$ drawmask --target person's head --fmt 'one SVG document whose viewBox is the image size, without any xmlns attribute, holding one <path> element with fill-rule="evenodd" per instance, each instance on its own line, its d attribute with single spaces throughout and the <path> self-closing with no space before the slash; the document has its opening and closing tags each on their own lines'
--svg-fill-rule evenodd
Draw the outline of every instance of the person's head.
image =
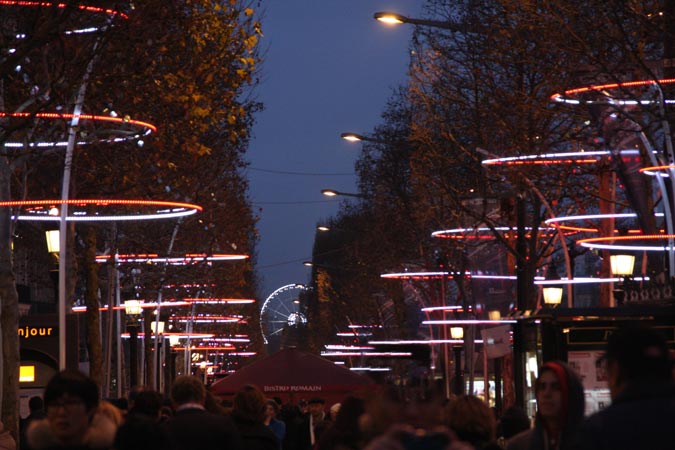
<svg viewBox="0 0 675 450">
<path fill-rule="evenodd" d="M 123 423 L 124 420 L 123 411 L 111 402 L 106 400 L 102 400 L 99 404 L 98 408 L 98 412 L 107 417 L 113 423 L 118 427 Z"/>
<path fill-rule="evenodd" d="M 266 401 L 262 392 L 255 385 L 245 385 L 237 391 L 233 400 L 233 408 L 232 413 L 235 417 L 252 422 L 263 422 L 265 415 Z"/>
<path fill-rule="evenodd" d="M 525 411 L 520 407 L 514 405 L 505 410 L 499 419 L 498 426 L 498 435 L 507 439 L 521 432 L 530 428 L 530 420 Z"/>
<path fill-rule="evenodd" d="M 178 406 L 190 403 L 194 403 L 204 405 L 206 394 L 206 388 L 200 379 L 193 376 L 184 375 L 176 378 L 171 388 L 171 399 L 174 404 Z"/>
<path fill-rule="evenodd" d="M 329 408 L 329 412 L 331 420 L 334 421 L 335 421 L 336 418 L 341 406 L 341 403 L 335 403 Z"/>
<path fill-rule="evenodd" d="M 575 425 L 583 418 L 584 410 L 584 400 L 583 387 L 579 378 L 565 363 L 558 361 L 550 361 L 541 366 L 535 387 L 535 394 L 537 402 L 537 414 L 547 427 L 560 431 L 568 425 Z"/>
<path fill-rule="evenodd" d="M 628 384 L 644 382 L 672 382 L 672 367 L 665 338 L 655 330 L 643 325 L 631 325 L 617 330 L 610 335 L 602 359 L 606 365 L 606 369 L 610 394 L 613 400 Z"/>
<path fill-rule="evenodd" d="M 34 396 L 29 399 L 29 400 L 28 404 L 30 412 L 33 413 L 40 412 L 44 411 L 44 402 L 41 396 Z"/>
<path fill-rule="evenodd" d="M 162 395 L 155 391 L 150 390 L 147 390 L 136 393 L 132 409 L 130 411 L 131 414 L 141 414 L 156 420 L 159 416 L 159 413 L 163 403 Z"/>
<path fill-rule="evenodd" d="M 344 398 L 334 420 L 335 425 L 338 429 L 357 431 L 359 428 L 359 422 L 361 417 L 365 412 L 365 403 L 363 399 L 351 395 Z"/>
<path fill-rule="evenodd" d="M 72 445 L 81 443 L 99 403 L 99 392 L 98 387 L 94 381 L 79 371 L 67 370 L 58 373 L 52 377 L 45 388 L 44 397 L 48 422 L 54 436 L 63 444 Z"/>
<path fill-rule="evenodd" d="M 494 414 L 487 404 L 475 396 L 469 395 L 460 395 L 449 402 L 447 409 L 447 426 L 455 432 L 459 439 L 470 443 L 479 448 L 495 439 L 496 427 L 496 422 Z"/>
<path fill-rule="evenodd" d="M 313 398 L 308 401 L 308 406 L 307 408 L 309 413 L 316 419 L 322 419 L 324 411 L 325 400 L 321 398 Z"/>
<path fill-rule="evenodd" d="M 278 416 L 279 412 L 279 406 L 275 400 L 266 400 L 266 404 L 265 415 L 267 419 L 270 419 L 275 418 Z"/>
</svg>

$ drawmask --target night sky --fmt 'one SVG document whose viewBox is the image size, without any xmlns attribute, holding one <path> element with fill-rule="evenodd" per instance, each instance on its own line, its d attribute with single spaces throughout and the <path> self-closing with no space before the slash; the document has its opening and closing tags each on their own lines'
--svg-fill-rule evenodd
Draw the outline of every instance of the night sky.
<svg viewBox="0 0 675 450">
<path fill-rule="evenodd" d="M 357 192 L 353 166 L 360 150 L 360 144 L 343 141 L 339 134 L 349 131 L 368 135 L 381 121 L 381 115 L 395 88 L 405 82 L 409 59 L 408 52 L 413 26 L 389 27 L 373 19 L 373 13 L 386 10 L 420 18 L 422 1 L 418 0 L 365 1 L 361 0 L 273 0 L 266 3 L 262 22 L 264 38 L 260 41 L 264 60 L 260 73 L 262 82 L 256 91 L 256 98 L 265 105 L 265 110 L 258 114 L 253 130 L 254 138 L 248 153 L 251 200 L 259 218 L 258 272 L 261 278 L 261 300 L 284 284 L 309 282 L 310 268 L 302 266 L 302 261 L 310 260 L 316 225 L 336 212 L 340 200 L 321 196 L 321 188 L 331 188 L 345 192 Z"/>
</svg>

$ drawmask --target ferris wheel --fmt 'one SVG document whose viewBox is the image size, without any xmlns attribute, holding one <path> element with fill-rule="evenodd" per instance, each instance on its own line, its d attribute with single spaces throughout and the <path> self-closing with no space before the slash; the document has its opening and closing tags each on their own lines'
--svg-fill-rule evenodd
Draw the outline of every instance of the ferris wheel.
<svg viewBox="0 0 675 450">
<path fill-rule="evenodd" d="M 302 284 L 288 284 L 277 289 L 269 295 L 263 304 L 261 310 L 260 325 L 264 343 L 268 344 L 273 337 L 280 336 L 285 327 L 306 323 L 307 319 L 300 311 L 300 295 L 308 289 Z"/>
</svg>

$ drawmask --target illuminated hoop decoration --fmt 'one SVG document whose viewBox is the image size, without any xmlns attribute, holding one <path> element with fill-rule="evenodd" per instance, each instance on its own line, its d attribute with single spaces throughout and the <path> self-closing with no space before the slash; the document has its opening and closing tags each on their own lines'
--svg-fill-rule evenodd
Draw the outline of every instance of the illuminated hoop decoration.
<svg viewBox="0 0 675 450">
<path fill-rule="evenodd" d="M 161 257 L 156 254 L 123 254 L 121 255 L 102 255 L 96 256 L 96 263 L 106 263 L 112 258 L 116 258 L 116 263 L 142 263 L 161 264 L 182 265 L 195 264 L 204 262 L 231 261 L 248 259 L 249 255 L 239 254 L 187 254 L 177 257 Z"/>
<path fill-rule="evenodd" d="M 552 95 L 550 99 L 555 102 L 574 105 L 585 104 L 629 105 L 648 105 L 656 103 L 654 100 L 616 99 L 609 95 L 609 91 L 626 88 L 648 87 L 675 83 L 675 78 L 667 78 L 669 79 L 651 80 L 641 80 L 616 83 L 611 83 L 600 85 L 594 85 L 567 90 L 563 94 L 557 93 Z M 587 94 L 592 93 L 598 94 L 602 98 L 598 100 L 582 100 L 578 98 L 581 94 Z M 664 99 L 664 104 L 675 104 L 675 100 L 671 99 Z"/>
<path fill-rule="evenodd" d="M 182 301 L 166 301 L 161 303 L 161 307 L 178 307 L 189 306 L 190 303 Z M 101 312 L 109 309 L 118 310 L 125 311 L 125 305 L 117 306 L 113 306 L 111 309 L 108 305 L 104 305 L 98 308 Z M 158 306 L 156 302 L 144 302 L 138 305 L 144 309 L 146 308 L 150 309 L 150 308 L 154 309 Z M 87 306 L 73 306 L 72 309 L 73 312 L 78 313 L 87 312 Z"/>
<path fill-rule="evenodd" d="M 567 285 L 578 284 L 590 284 L 613 283 L 619 282 L 623 280 L 623 278 L 617 277 L 600 278 L 588 277 L 577 277 L 570 279 L 564 277 L 559 279 L 545 280 L 543 279 L 535 280 L 533 284 L 540 286 L 559 285 L 563 284 Z M 647 276 L 639 276 L 637 277 L 632 277 L 632 279 L 640 281 L 647 281 L 651 279 Z"/>
<path fill-rule="evenodd" d="M 0 0 L 0 6 L 9 7 L 34 8 L 59 8 L 64 9 L 70 7 L 81 11 L 87 13 L 103 15 L 107 18 L 114 18 L 129 19 L 128 14 L 111 8 L 104 8 L 97 6 L 80 4 L 80 5 L 67 4 L 66 2 L 38 1 L 14 0 Z M 63 33 L 67 35 L 75 35 L 95 32 L 100 30 L 101 28 L 94 26 L 90 26 L 86 28 L 67 30 Z M 20 39 L 25 38 L 25 34 L 20 34 L 15 37 Z"/>
<path fill-rule="evenodd" d="M 514 237 L 518 230 L 516 227 L 497 227 L 493 228 L 485 227 L 481 227 L 477 228 L 460 228 L 434 231 L 430 235 L 435 238 L 450 239 L 495 239 L 494 233 L 495 231 L 504 233 L 504 238 L 509 238 L 509 233 L 514 233 Z M 551 233 L 552 236 L 557 233 L 556 227 L 548 227 L 550 228 L 540 229 L 540 231 L 545 231 Z M 526 227 L 524 231 L 531 231 L 532 227 Z"/>
<path fill-rule="evenodd" d="M 64 2 L 42 1 L 12 0 L 0 0 L 0 6 L 38 7 L 43 8 L 50 8 L 55 7 L 63 9 L 67 7 L 75 8 L 85 12 L 98 13 L 113 16 L 117 16 L 121 18 L 128 19 L 128 17 L 125 13 L 109 8 L 104 8 L 97 6 L 79 4 L 81 5 L 75 5 Z"/>
<path fill-rule="evenodd" d="M 220 324 L 229 323 L 245 323 L 246 321 L 240 316 L 218 316 L 198 315 L 194 317 L 190 316 L 171 316 L 169 320 L 184 323 L 190 322 L 193 323 L 222 323 Z"/>
<path fill-rule="evenodd" d="M 183 333 L 179 333 L 163 332 L 162 335 L 166 338 L 172 336 L 176 336 L 180 339 L 210 339 L 215 335 L 212 333 L 189 333 L 191 334 Z M 123 338 L 129 338 L 130 334 L 128 332 L 124 332 L 119 334 Z M 138 338 L 144 339 L 146 333 L 139 333 Z"/>
<path fill-rule="evenodd" d="M 562 230 L 578 232 L 597 233 L 600 229 L 572 225 L 562 224 L 565 222 L 590 221 L 596 221 L 607 219 L 637 218 L 637 213 L 609 213 L 607 214 L 594 214 L 570 216 L 561 216 L 545 220 L 546 225 L 554 224 Z M 639 233 L 639 230 L 629 230 L 628 233 L 631 234 Z M 655 213 L 655 217 L 663 217 L 663 213 Z"/>
<path fill-rule="evenodd" d="M 78 145 L 85 145 L 93 142 L 102 143 L 112 143 L 137 140 L 152 133 L 157 131 L 157 127 L 147 122 L 130 119 L 126 117 L 119 117 L 85 114 L 81 114 L 77 115 L 69 113 L 38 113 L 16 112 L 12 113 L 4 112 L 0 112 L 0 119 L 5 118 L 30 119 L 30 118 L 50 120 L 60 120 L 64 121 L 64 125 L 68 126 L 67 121 L 71 121 L 77 119 L 82 122 L 103 123 L 112 123 L 122 126 L 118 129 L 105 129 L 106 138 L 96 138 L 94 133 L 93 139 L 86 139 L 80 138 L 77 142 Z M 62 140 L 39 142 L 31 142 L 27 143 L 6 141 L 4 144 L 5 148 L 24 148 L 24 147 L 41 149 L 66 147 L 68 143 L 67 139 Z"/>
<path fill-rule="evenodd" d="M 619 236 L 587 238 L 577 241 L 577 245 L 593 249 L 601 249 L 626 251 L 650 251 L 663 252 L 675 250 L 674 248 L 667 244 L 650 246 L 637 244 L 629 245 L 615 244 L 616 241 L 625 242 L 654 241 L 661 241 L 666 242 L 675 238 L 675 234 L 660 234 L 656 235 Z"/>
<path fill-rule="evenodd" d="M 675 170 L 675 165 L 663 165 L 657 166 L 646 167 L 639 169 L 639 172 L 651 176 L 656 176 L 664 178 L 670 178 L 669 171 Z"/>
<path fill-rule="evenodd" d="M 380 277 L 386 279 L 403 279 L 424 280 L 440 278 L 446 278 L 453 279 L 459 274 L 452 272 L 437 272 L 397 272 L 380 274 Z M 468 272 L 463 275 L 464 278 L 496 280 L 516 280 L 517 276 L 503 275 L 474 274 Z"/>
<path fill-rule="evenodd" d="M 601 150 L 599 151 L 588 151 L 568 152 L 552 153 L 532 155 L 526 155 L 488 159 L 481 162 L 484 165 L 547 165 L 570 164 L 593 164 L 598 162 L 604 157 L 610 156 L 614 152 L 607 150 Z M 639 155 L 639 150 L 635 149 L 619 150 L 620 156 L 630 156 Z"/>
<path fill-rule="evenodd" d="M 251 304 L 256 302 L 256 299 L 233 298 L 185 298 L 182 300 L 188 302 L 191 304 Z"/>
<path fill-rule="evenodd" d="M 15 215 L 15 219 L 29 221 L 60 221 L 59 206 L 65 204 L 69 206 L 66 221 L 70 222 L 117 221 L 133 221 L 152 220 L 183 217 L 191 215 L 202 211 L 202 207 L 194 204 L 166 201 L 144 200 L 94 199 L 69 199 L 67 200 L 30 200 L 4 201 L 0 202 L 0 207 L 21 208 L 21 212 Z M 110 213 L 104 214 L 100 210 L 113 207 L 135 208 L 138 212 L 120 215 Z"/>
</svg>

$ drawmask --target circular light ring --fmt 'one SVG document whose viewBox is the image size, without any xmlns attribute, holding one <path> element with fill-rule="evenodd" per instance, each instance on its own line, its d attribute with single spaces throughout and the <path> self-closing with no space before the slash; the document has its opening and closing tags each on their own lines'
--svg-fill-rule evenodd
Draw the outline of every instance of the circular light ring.
<svg viewBox="0 0 675 450">
<path fill-rule="evenodd" d="M 67 7 L 75 8 L 82 11 L 111 16 L 116 16 L 124 19 L 128 19 L 128 15 L 120 11 L 109 8 L 104 8 L 97 6 L 87 5 L 83 4 L 75 5 L 71 3 L 62 2 L 42 1 L 12 0 L 0 0 L 0 6 L 36 7 L 45 8 L 51 8 L 55 7 L 63 9 Z"/>
<path fill-rule="evenodd" d="M 660 166 L 654 166 L 646 167 L 639 169 L 639 172 L 651 176 L 659 176 L 665 178 L 669 178 L 670 176 L 669 171 L 675 170 L 675 165 L 662 165 Z"/>
<path fill-rule="evenodd" d="M 464 339 L 437 339 L 415 340 L 385 340 L 379 341 L 375 340 L 371 341 L 368 341 L 368 344 L 377 345 L 425 345 L 448 344 L 462 344 L 465 342 Z M 475 339 L 474 343 L 478 344 L 482 344 L 484 341 L 481 339 Z"/>
<path fill-rule="evenodd" d="M 669 79 L 651 80 L 640 80 L 617 83 L 611 83 L 600 85 L 593 85 L 566 90 L 563 94 L 558 93 L 551 95 L 550 99 L 555 102 L 575 105 L 584 104 L 601 104 L 624 105 L 648 105 L 656 102 L 652 100 L 622 99 L 615 99 L 609 96 L 609 91 L 625 88 L 646 87 L 675 83 L 675 78 L 667 78 Z M 591 100 L 585 101 L 578 98 L 579 94 L 594 93 L 600 94 L 606 98 L 600 100 Z M 675 100 L 665 99 L 664 104 L 675 104 Z"/>
<path fill-rule="evenodd" d="M 160 336 L 167 338 L 170 336 L 176 336 L 181 339 L 208 339 L 213 337 L 215 335 L 212 333 L 197 333 L 173 332 L 164 332 L 157 336 Z M 120 334 L 122 338 L 129 338 L 130 334 L 128 332 L 124 332 Z M 138 339 L 144 339 L 146 333 L 138 333 Z M 154 336 L 154 333 L 150 333 L 150 334 Z"/>
<path fill-rule="evenodd" d="M 166 201 L 144 200 L 95 199 L 70 199 L 66 200 L 30 200 L 4 201 L 0 202 L 0 207 L 19 207 L 23 211 L 15 216 L 17 220 L 34 221 L 60 221 L 60 215 L 52 212 L 63 204 L 69 205 L 66 221 L 71 222 L 104 221 L 128 221 L 153 220 L 182 217 L 194 214 L 203 210 L 201 206 L 188 203 Z M 127 208 L 133 207 L 137 209 L 144 208 L 148 210 L 145 214 L 141 211 L 132 214 L 117 215 L 111 214 L 102 214 L 96 211 L 90 211 L 88 209 L 114 207 L 116 206 Z"/>
<path fill-rule="evenodd" d="M 257 301 L 254 299 L 249 299 L 227 298 L 184 298 L 183 300 L 190 303 L 203 304 L 251 304 Z"/>
<path fill-rule="evenodd" d="M 621 282 L 625 278 L 613 277 L 604 278 L 584 277 L 580 277 L 576 278 L 570 279 L 565 278 L 557 279 L 535 280 L 533 284 L 541 286 L 549 286 L 551 285 L 556 286 L 572 284 L 590 284 L 613 283 Z M 630 278 L 636 281 L 649 281 L 649 277 L 645 276 Z"/>
<path fill-rule="evenodd" d="M 465 319 L 455 319 L 453 320 L 428 320 L 422 321 L 422 324 L 427 325 L 477 325 L 500 324 L 514 324 L 518 321 L 509 319 L 491 320 Z"/>
<path fill-rule="evenodd" d="M 229 316 L 201 316 L 197 317 L 183 316 L 173 316 L 168 320 L 184 323 L 189 323 L 202 324 L 206 323 L 210 324 L 217 323 L 223 324 L 228 323 L 247 323 L 241 317 Z"/>
<path fill-rule="evenodd" d="M 178 257 L 161 257 L 156 254 L 124 254 L 122 255 L 102 255 L 96 256 L 96 262 L 101 263 L 106 263 L 113 257 L 116 263 L 158 263 L 177 265 L 184 265 L 205 262 L 228 261 L 243 260 L 249 258 L 249 255 L 239 254 L 188 254 Z M 219 299 L 208 299 L 204 298 L 203 301 L 209 300 L 214 301 Z M 184 301 L 196 300 L 198 299 L 184 299 Z M 243 303 L 249 301 L 245 299 L 241 299 Z M 232 304 L 237 299 L 230 299 Z"/>
<path fill-rule="evenodd" d="M 130 130 L 119 129 L 117 130 L 106 129 L 105 131 L 107 136 L 115 136 L 102 139 L 81 139 L 77 141 L 77 145 L 84 145 L 94 142 L 101 142 L 112 143 L 139 139 L 152 133 L 157 131 L 157 127 L 147 122 L 121 117 L 104 116 L 100 115 L 83 114 L 75 115 L 71 113 L 53 113 L 47 112 L 39 113 L 17 112 L 0 112 L 0 118 L 12 118 L 27 119 L 32 118 L 50 120 L 75 121 L 86 121 L 117 124 L 129 127 Z M 67 140 L 62 140 L 58 141 L 32 142 L 30 143 L 5 141 L 4 144 L 5 148 L 46 148 L 65 147 L 69 144 Z"/>
<path fill-rule="evenodd" d="M 476 228 L 460 228 L 434 231 L 430 235 L 435 238 L 450 239 L 495 239 L 494 232 L 500 232 L 504 233 L 504 239 L 509 237 L 508 233 L 518 233 L 518 227 L 496 227 L 492 228 L 486 227 L 480 227 Z M 544 228 L 537 229 L 551 234 L 549 235 L 553 235 L 557 233 L 557 229 L 554 227 Z M 526 232 L 531 231 L 532 227 L 525 227 Z"/>
<path fill-rule="evenodd" d="M 402 272 L 381 274 L 380 277 L 387 279 L 405 279 L 424 280 L 442 278 L 447 278 L 452 279 L 459 274 L 451 272 L 440 272 Z M 505 275 L 498 275 L 476 274 L 468 273 L 468 272 L 463 275 L 464 278 L 495 280 L 516 280 L 517 276 Z"/>
<path fill-rule="evenodd" d="M 568 231 L 581 232 L 589 232 L 596 233 L 600 230 L 597 228 L 590 228 L 586 227 L 562 224 L 563 222 L 590 221 L 612 219 L 633 218 L 637 218 L 637 213 L 607 213 L 605 214 L 595 214 L 566 216 L 561 216 L 544 220 L 546 225 L 554 224 L 561 229 Z M 639 230 L 629 230 L 628 233 L 632 234 L 639 233 Z M 663 217 L 663 213 L 655 213 L 655 217 Z M 618 229 L 613 231 L 618 232 Z"/>
<path fill-rule="evenodd" d="M 617 236 L 588 238 L 577 241 L 577 245 L 593 249 L 619 250 L 622 251 L 653 251 L 662 252 L 675 250 L 675 247 L 671 247 L 666 241 L 675 239 L 675 234 L 660 234 L 658 235 Z M 639 242 L 641 241 L 663 241 L 665 245 L 651 245 L 627 244 L 616 244 L 613 242 Z"/>
<path fill-rule="evenodd" d="M 176 301 L 167 301 L 160 303 L 160 307 L 178 307 L 189 306 L 190 304 L 186 302 Z M 138 306 L 142 308 L 150 308 L 154 309 L 158 307 L 156 302 L 141 302 Z M 101 311 L 105 311 L 109 309 L 125 311 L 125 306 L 114 306 L 110 309 L 108 305 L 104 305 L 98 308 Z M 72 312 L 77 313 L 87 312 L 87 306 L 72 306 Z"/>
<path fill-rule="evenodd" d="M 484 160 L 480 163 L 484 165 L 543 165 L 566 164 L 591 164 L 596 163 L 604 157 L 612 155 L 614 152 L 606 150 L 594 151 L 564 152 L 557 153 L 528 155 L 496 158 Z M 630 156 L 639 155 L 639 150 L 634 149 L 619 150 L 620 156 Z"/>
<path fill-rule="evenodd" d="M 450 311 L 455 312 L 464 312 L 463 307 L 458 305 L 450 305 L 446 306 L 436 306 L 424 307 L 420 309 L 420 311 L 425 312 L 432 312 L 439 311 L 446 312 Z M 471 309 L 470 305 L 469 307 L 469 311 Z"/>
</svg>

